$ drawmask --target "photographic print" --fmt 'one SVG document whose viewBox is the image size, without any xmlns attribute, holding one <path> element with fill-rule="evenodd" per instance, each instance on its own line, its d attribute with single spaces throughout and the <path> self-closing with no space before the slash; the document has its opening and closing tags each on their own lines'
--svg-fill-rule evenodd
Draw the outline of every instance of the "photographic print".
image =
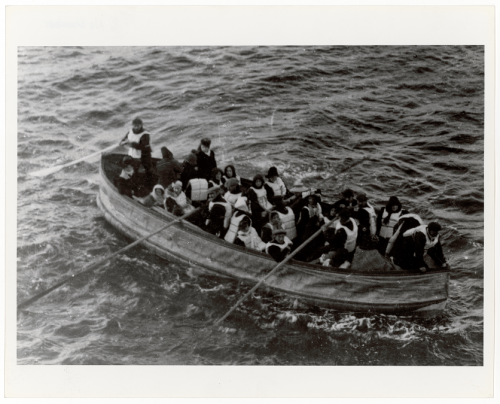
<svg viewBox="0 0 500 404">
<path fill-rule="evenodd" d="M 320 372 L 326 381 L 333 372 L 401 372 L 485 367 L 486 310 L 485 219 L 489 188 L 485 187 L 485 154 L 487 150 L 487 48 L 484 42 L 357 43 L 329 40 L 301 44 L 293 37 L 288 43 L 195 41 L 152 44 L 67 43 L 18 41 L 15 47 L 17 158 L 16 239 L 15 284 L 14 364 L 16 371 L 85 372 L 82 382 L 92 381 L 93 369 L 120 367 L 123 371 L 181 374 L 231 366 L 236 372 L 281 369 Z M 100 30 L 101 19 L 76 26 L 76 30 Z M 180 389 L 164 385 L 161 396 Z M 233 394 L 228 391 L 199 394 L 210 396 Z M 119 376 L 112 386 L 126 385 Z"/>
</svg>

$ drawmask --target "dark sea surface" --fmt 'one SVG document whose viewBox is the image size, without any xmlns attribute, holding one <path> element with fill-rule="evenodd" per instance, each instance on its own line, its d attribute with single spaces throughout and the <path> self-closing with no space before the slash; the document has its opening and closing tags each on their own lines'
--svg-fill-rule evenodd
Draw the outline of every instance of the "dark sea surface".
<svg viewBox="0 0 500 404">
<path fill-rule="evenodd" d="M 427 222 L 438 220 L 443 226 L 441 239 L 452 269 L 448 304 L 442 315 L 431 319 L 346 313 L 311 309 L 288 298 L 259 292 L 218 329 L 205 325 L 223 315 L 247 289 L 231 281 L 199 275 L 197 269 L 167 262 L 138 247 L 100 267 L 93 275 L 77 278 L 20 312 L 17 317 L 17 364 L 134 365 L 483 365 L 484 123 L 484 48 L 480 46 L 339 47 L 102 47 L 20 47 L 18 53 L 18 167 L 17 298 L 20 303 L 58 281 L 62 277 L 125 246 L 130 242 L 106 222 L 95 201 L 99 186 L 98 157 L 42 178 L 31 178 L 28 172 L 76 160 L 120 141 L 134 117 L 140 116 L 153 136 L 154 156 L 165 144 L 180 161 L 205 135 L 211 138 L 219 165 L 234 164 L 239 174 L 250 176 L 276 165 L 288 186 L 300 177 L 310 186 L 362 159 L 360 163 L 320 187 L 327 200 L 334 201 L 344 187 L 366 192 L 379 209 L 392 195 L 398 195 L 406 209 L 421 215 Z"/>
</svg>

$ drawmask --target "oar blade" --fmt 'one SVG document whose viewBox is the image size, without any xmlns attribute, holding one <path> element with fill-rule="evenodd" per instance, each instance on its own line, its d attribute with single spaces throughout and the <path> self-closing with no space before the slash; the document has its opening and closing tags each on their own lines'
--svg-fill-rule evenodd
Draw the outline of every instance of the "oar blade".
<svg viewBox="0 0 500 404">
<path fill-rule="evenodd" d="M 36 177 L 42 177 L 47 176 L 56 172 L 62 169 L 64 167 L 62 166 L 53 166 L 55 167 L 51 167 L 37 171 L 32 172 L 28 173 L 28 175 Z"/>
</svg>

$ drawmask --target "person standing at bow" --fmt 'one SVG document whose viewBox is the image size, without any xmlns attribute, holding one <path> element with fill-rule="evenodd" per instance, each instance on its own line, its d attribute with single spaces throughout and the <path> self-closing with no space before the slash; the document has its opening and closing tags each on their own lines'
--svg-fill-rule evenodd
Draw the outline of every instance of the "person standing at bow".
<svg viewBox="0 0 500 404">
<path fill-rule="evenodd" d="M 146 177 L 149 181 L 152 177 L 152 162 L 151 155 L 152 151 L 150 141 L 150 135 L 143 127 L 143 121 L 139 118 L 135 118 L 132 123 L 132 128 L 127 133 L 120 143 L 120 145 L 128 145 L 129 148 L 128 155 L 134 159 L 135 168 L 138 172 L 141 163 L 146 173 Z"/>
<path fill-rule="evenodd" d="M 213 150 L 211 150 L 211 140 L 208 138 L 203 138 L 196 152 L 198 172 L 199 178 L 203 178 L 209 181 L 211 177 L 212 171 L 215 168 L 217 168 L 217 164 Z"/>
</svg>

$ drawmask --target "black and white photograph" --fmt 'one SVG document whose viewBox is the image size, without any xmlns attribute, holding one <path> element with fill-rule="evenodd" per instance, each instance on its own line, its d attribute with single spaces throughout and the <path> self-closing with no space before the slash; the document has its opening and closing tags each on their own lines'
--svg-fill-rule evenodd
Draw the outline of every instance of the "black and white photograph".
<svg viewBox="0 0 500 404">
<path fill-rule="evenodd" d="M 485 181 L 485 44 L 292 44 L 138 45 L 108 46 L 104 40 L 102 45 L 20 45 L 16 47 L 16 112 L 17 200 L 15 281 L 15 365 L 120 366 L 336 367 L 341 372 L 343 367 L 483 367 L 485 363 Z"/>
</svg>

